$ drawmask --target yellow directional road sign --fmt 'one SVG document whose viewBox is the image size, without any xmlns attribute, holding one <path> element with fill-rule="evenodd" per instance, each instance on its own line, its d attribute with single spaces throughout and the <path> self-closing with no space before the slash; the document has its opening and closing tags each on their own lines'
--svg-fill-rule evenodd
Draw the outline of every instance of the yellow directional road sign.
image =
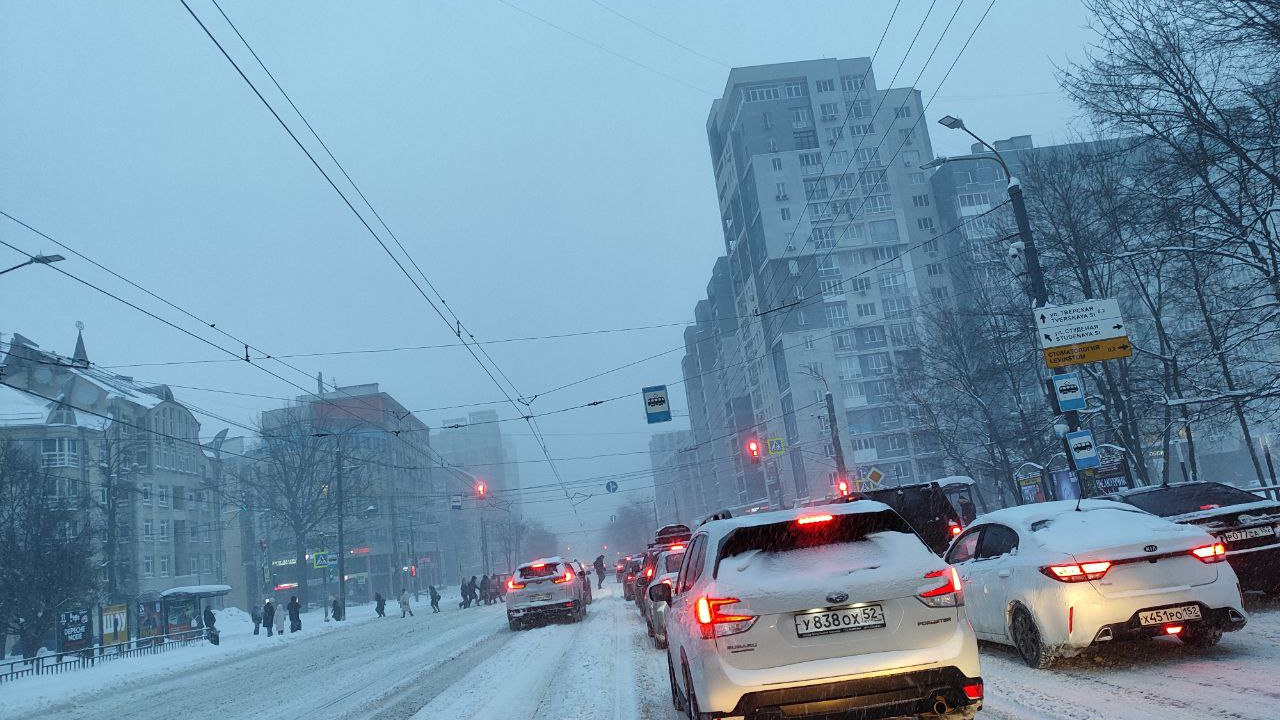
<svg viewBox="0 0 1280 720">
<path fill-rule="evenodd" d="M 1117 337 L 1098 341 L 1079 343 L 1043 349 L 1045 364 L 1051 368 L 1061 367 L 1078 364 L 1131 357 L 1133 353 L 1132 346 L 1127 337 Z"/>
</svg>

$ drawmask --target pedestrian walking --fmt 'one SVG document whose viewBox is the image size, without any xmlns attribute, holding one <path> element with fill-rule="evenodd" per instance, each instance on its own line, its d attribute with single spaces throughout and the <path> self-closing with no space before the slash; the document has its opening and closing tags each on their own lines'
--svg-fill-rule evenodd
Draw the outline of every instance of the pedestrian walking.
<svg viewBox="0 0 1280 720">
<path fill-rule="evenodd" d="M 253 635 L 258 635 L 264 618 L 263 617 L 262 610 L 259 605 L 254 605 L 251 608 L 250 614 L 254 627 Z"/>
<path fill-rule="evenodd" d="M 469 581 L 470 585 L 470 599 L 477 608 L 479 605 L 479 585 L 476 576 L 472 576 Z"/>
<path fill-rule="evenodd" d="M 403 619 L 406 615 L 413 616 L 413 613 L 410 604 L 409 596 L 406 590 L 402 588 L 399 598 L 399 603 Z"/>
<path fill-rule="evenodd" d="M 285 632 L 285 621 L 286 613 L 282 612 L 277 612 L 275 615 L 275 621 L 276 633 L 283 636 Z"/>
<path fill-rule="evenodd" d="M 262 621 L 266 628 L 268 637 L 273 636 L 273 629 L 275 625 L 276 617 L 276 608 L 269 598 L 264 603 L 262 611 Z"/>
<path fill-rule="evenodd" d="M 490 604 L 490 594 L 491 590 L 490 585 L 490 580 L 488 575 L 483 575 L 479 587 L 479 593 L 480 601 L 485 605 Z"/>
<path fill-rule="evenodd" d="M 289 617 L 290 627 L 290 633 L 299 632 L 302 628 L 300 614 L 301 606 L 296 596 L 291 596 L 291 600 L 287 605 L 287 609 Z"/>
<path fill-rule="evenodd" d="M 385 612 L 386 600 L 384 596 L 383 597 L 379 591 L 375 595 L 375 612 L 378 617 L 386 617 Z"/>
<path fill-rule="evenodd" d="M 203 617 L 206 634 L 207 639 L 214 645 L 218 645 L 220 640 L 219 633 L 215 626 L 216 624 L 216 618 L 210 606 L 206 605 L 203 612 Z"/>
<path fill-rule="evenodd" d="M 605 576 L 605 561 L 603 555 L 598 555 L 593 564 L 598 579 L 597 590 L 602 588 Z"/>
<path fill-rule="evenodd" d="M 344 619 L 343 610 L 337 598 L 333 597 L 331 604 L 331 615 L 334 621 L 340 621 Z"/>
<path fill-rule="evenodd" d="M 433 613 L 439 613 L 439 602 L 441 598 L 439 592 L 435 589 L 433 585 L 428 585 L 428 592 Z"/>
</svg>

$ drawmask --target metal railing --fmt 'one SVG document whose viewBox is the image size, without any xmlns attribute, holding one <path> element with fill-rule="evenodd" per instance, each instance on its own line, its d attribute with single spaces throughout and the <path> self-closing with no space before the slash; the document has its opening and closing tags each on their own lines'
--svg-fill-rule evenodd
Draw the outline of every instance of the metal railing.
<svg viewBox="0 0 1280 720">
<path fill-rule="evenodd" d="M 0 684 L 28 676 L 55 674 L 89 667 L 112 660 L 160 653 L 171 649 L 205 641 L 205 630 L 201 628 L 160 636 L 139 639 L 108 645 L 97 645 L 81 650 L 45 655 L 27 659 L 0 661 Z"/>
</svg>

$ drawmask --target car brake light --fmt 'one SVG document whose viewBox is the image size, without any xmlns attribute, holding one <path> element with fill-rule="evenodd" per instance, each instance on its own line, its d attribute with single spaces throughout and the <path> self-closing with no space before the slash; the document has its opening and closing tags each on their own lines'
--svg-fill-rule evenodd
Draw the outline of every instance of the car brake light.
<svg viewBox="0 0 1280 720">
<path fill-rule="evenodd" d="M 527 586 L 523 583 L 519 583 L 515 581 L 514 577 L 507 580 L 507 586 L 509 590 L 516 590 L 525 588 Z"/>
<path fill-rule="evenodd" d="M 1171 626 L 1166 626 L 1164 629 L 1166 634 L 1173 635 L 1177 635 L 1183 631 L 1183 626 L 1177 625 L 1173 625 Z"/>
<path fill-rule="evenodd" d="M 828 522 L 832 520 L 833 516 L 829 514 L 821 514 L 819 515 L 801 516 L 795 521 L 800 525 L 808 525 Z"/>
<path fill-rule="evenodd" d="M 645 575 L 646 579 L 651 579 L 654 573 L 654 569 L 652 567 L 645 569 Z"/>
<path fill-rule="evenodd" d="M 1224 543 L 1216 543 L 1211 545 L 1196 548 L 1190 551 L 1196 558 L 1206 563 L 1212 563 L 1219 562 L 1225 559 L 1226 553 L 1226 549 Z"/>
<path fill-rule="evenodd" d="M 754 624 L 756 617 L 751 615 L 741 615 L 725 613 L 720 608 L 740 602 L 738 598 L 712 598 L 705 596 L 700 596 L 695 604 L 695 616 L 704 639 L 729 635 L 745 632 Z"/>
<path fill-rule="evenodd" d="M 949 532 L 952 537 L 960 535 L 963 531 L 963 527 L 957 523 L 953 521 L 949 523 Z"/>
<path fill-rule="evenodd" d="M 1052 565 L 1041 568 L 1041 572 L 1051 578 L 1063 582 L 1077 582 L 1098 580 L 1104 577 L 1112 565 L 1111 561 L 1093 561 L 1093 562 Z"/>
<path fill-rule="evenodd" d="M 935 580 L 942 579 L 942 585 L 922 587 L 917 597 L 925 604 L 931 607 L 955 607 L 963 604 L 963 589 L 958 573 L 953 566 L 927 573 L 925 579 Z"/>
<path fill-rule="evenodd" d="M 561 576 L 553 580 L 553 583 L 564 583 L 572 581 L 574 578 L 574 573 L 570 570 L 566 570 L 563 576 Z"/>
<path fill-rule="evenodd" d="M 683 544 L 676 543 L 669 546 L 669 551 L 674 552 L 684 551 L 687 547 Z"/>
<path fill-rule="evenodd" d="M 530 565 L 530 567 L 536 569 L 540 569 L 546 566 L 546 563 L 534 563 Z"/>
<path fill-rule="evenodd" d="M 962 690 L 967 698 L 970 700 L 979 700 L 983 698 L 984 690 L 983 683 L 980 681 L 975 683 L 963 685 Z"/>
</svg>

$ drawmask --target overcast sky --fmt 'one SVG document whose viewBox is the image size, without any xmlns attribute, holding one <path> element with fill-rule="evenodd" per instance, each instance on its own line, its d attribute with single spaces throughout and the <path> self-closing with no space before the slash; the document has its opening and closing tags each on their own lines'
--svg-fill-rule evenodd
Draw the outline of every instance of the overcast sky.
<svg viewBox="0 0 1280 720">
<path fill-rule="evenodd" d="M 723 244 L 704 126 L 711 101 L 722 93 L 729 66 L 873 54 L 893 4 L 884 0 L 821 2 L 559 0 L 460 0 L 456 2 L 220 2 L 463 322 L 482 340 L 687 322 Z M 238 337 L 277 355 L 450 343 L 451 334 L 177 0 L 162 2 L 2 2 L 0 12 L 0 208 Z M 926 113 L 936 153 L 966 152 L 964 138 L 932 123 L 941 114 L 956 114 L 989 139 L 1032 133 L 1038 145 L 1067 140 L 1081 130 L 1078 113 L 1057 89 L 1054 66 L 1081 57 L 1090 39 L 1083 10 L 1075 1 L 999 0 Z M 77 321 L 83 321 L 91 360 L 104 366 L 223 358 L 221 353 L 44 267 L 30 267 L 0 277 L 0 332 L 21 332 L 48 349 L 71 354 Z M 494 345 L 487 349 L 520 391 L 543 413 L 679 380 L 681 351 L 554 393 L 545 390 L 682 344 L 681 326 Z M 467 411 L 431 409 L 503 398 L 463 349 L 444 349 L 291 359 L 298 368 L 349 384 L 376 382 L 433 426 Z M 649 435 L 638 396 L 540 420 L 554 458 L 645 451 Z M 941 1 L 903 0 L 873 67 L 880 87 L 888 85 L 922 19 L 925 25 L 894 86 L 912 84 L 958 1 Z M 245 362 L 119 368 L 147 381 L 288 398 L 299 391 Z M 301 138 L 306 132 L 209 0 L 187 0 Z M 918 84 L 928 99 L 986 7 L 987 0 L 965 0 Z M 58 266 L 224 345 L 233 343 L 74 257 Z M 246 424 L 279 401 L 175 388 L 181 399 Z M 558 463 L 569 480 L 649 467 L 646 453 Z M 581 505 L 582 528 L 600 527 L 618 502 L 645 493 L 641 478 Z M 51 243 L 0 217 L 0 238 L 28 252 L 58 252 Z M 529 506 L 561 532 L 580 528 L 563 502 Z M 523 461 L 541 457 L 523 423 L 511 422 Z M 526 485 L 552 481 L 545 462 L 520 465 Z M 263 365 L 310 390 L 315 382 L 285 367 Z M 208 437 L 227 424 L 206 418 L 202 433 Z M 0 246 L 0 266 L 24 259 Z M 610 8 L 672 40 L 639 29 Z M 673 402 L 683 412 L 683 389 L 674 387 Z M 485 405 L 511 417 L 510 405 Z"/>
</svg>

